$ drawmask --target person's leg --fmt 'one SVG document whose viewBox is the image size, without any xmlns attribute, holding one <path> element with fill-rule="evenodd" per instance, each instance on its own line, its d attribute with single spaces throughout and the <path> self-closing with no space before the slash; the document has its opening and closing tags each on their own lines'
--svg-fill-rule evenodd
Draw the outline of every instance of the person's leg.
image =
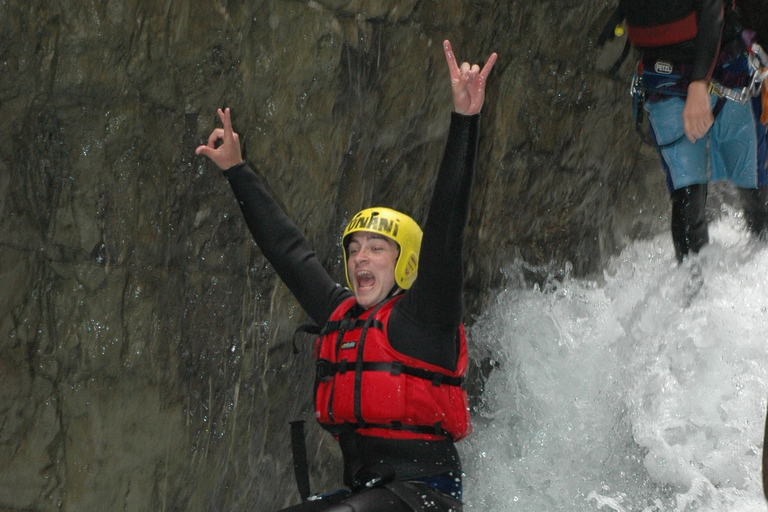
<svg viewBox="0 0 768 512">
<path fill-rule="evenodd" d="M 339 496 L 333 495 L 326 499 L 306 502 L 283 510 L 280 512 L 462 512 L 462 503 L 423 484 L 408 482 L 396 482 L 383 487 L 368 489 L 346 496 L 339 502 Z"/>
<path fill-rule="evenodd" d="M 374 488 L 343 496 L 333 495 L 325 499 L 310 501 L 285 509 L 279 512 L 412 512 L 413 509 L 406 504 L 392 492 L 385 488 Z"/>
<path fill-rule="evenodd" d="M 659 151 L 672 203 L 671 222 L 671 231 L 675 253 L 679 263 L 690 253 L 697 253 L 708 241 L 708 230 L 705 212 L 708 176 L 707 171 L 707 140 L 702 138 L 693 144 L 684 137 L 682 114 L 685 103 L 683 98 L 671 98 L 646 105 L 649 115 L 650 133 L 659 146 Z"/>
<path fill-rule="evenodd" d="M 768 186 L 759 188 L 751 189 L 739 188 L 746 226 L 751 233 L 761 239 L 768 237 Z"/>
<path fill-rule="evenodd" d="M 334 507 L 352 494 L 348 491 L 340 491 L 335 493 L 327 495 L 321 499 L 316 499 L 308 501 L 283 509 L 278 512 L 323 512 L 336 509 Z"/>
<path fill-rule="evenodd" d="M 707 192 L 707 185 L 692 185 L 674 191 L 671 196 L 672 202 L 671 229 L 674 247 L 678 262 L 682 262 L 689 253 L 697 253 L 708 241 L 708 228 L 705 211 Z"/>
<path fill-rule="evenodd" d="M 734 102 L 727 102 L 711 131 L 712 165 L 712 172 L 720 174 L 734 183 L 739 189 L 746 225 L 752 234 L 765 238 L 768 225 L 768 143 L 766 139 L 766 126 L 761 124 L 759 120 L 762 107 L 760 102 L 753 101 L 745 105 L 741 105 Z"/>
<path fill-rule="evenodd" d="M 740 189 L 742 204 L 747 228 L 761 239 L 766 239 L 768 235 L 768 137 L 766 137 L 766 126 L 759 122 L 762 111 L 762 103 L 760 98 L 754 98 L 751 103 L 755 121 L 757 182 L 758 188 L 752 189 Z"/>
</svg>

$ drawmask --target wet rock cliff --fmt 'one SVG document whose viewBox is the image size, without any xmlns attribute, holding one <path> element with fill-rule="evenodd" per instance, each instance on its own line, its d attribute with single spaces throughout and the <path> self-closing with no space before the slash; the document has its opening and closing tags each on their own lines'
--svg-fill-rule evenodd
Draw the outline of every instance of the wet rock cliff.
<svg viewBox="0 0 768 512">
<path fill-rule="evenodd" d="M 376 0 L 213 0 L 209 2 L 122 0 L 2 0 L 0 8 L 0 326 L 0 510 L 272 510 L 296 501 L 287 424 L 294 418 L 312 419 L 310 338 L 297 336 L 298 355 L 292 349 L 293 330 L 307 319 L 252 242 L 224 177 L 193 150 L 216 125 L 215 108 L 230 105 L 246 154 L 335 276 L 343 280 L 338 238 L 346 219 L 363 206 L 383 203 L 423 220 L 447 131 L 452 98 L 441 43 L 450 38 L 459 59 L 482 62 L 494 50 L 500 55 L 488 84 L 466 254 L 468 324 L 481 309 L 489 291 L 506 283 L 502 270 L 514 260 L 561 270 L 568 262 L 580 276 L 594 272 L 628 240 L 666 230 L 667 200 L 656 157 L 633 132 L 626 63 L 617 79 L 597 70 L 595 41 L 613 5 L 602 1 Z M 333 440 L 308 421 L 312 482 L 316 490 L 340 487 L 339 459 Z"/>
</svg>

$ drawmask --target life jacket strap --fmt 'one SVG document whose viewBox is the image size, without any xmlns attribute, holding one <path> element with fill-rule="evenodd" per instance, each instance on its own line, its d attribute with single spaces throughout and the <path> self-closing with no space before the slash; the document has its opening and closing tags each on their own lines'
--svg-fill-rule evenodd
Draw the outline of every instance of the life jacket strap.
<svg viewBox="0 0 768 512">
<path fill-rule="evenodd" d="M 347 331 L 353 330 L 357 328 L 362 328 L 368 320 L 356 318 L 350 319 L 344 318 L 340 320 L 330 321 L 325 325 L 319 335 L 324 335 L 342 330 Z M 370 323 L 369 327 L 372 327 L 379 330 L 383 330 L 384 326 L 379 320 L 373 319 Z"/>
<path fill-rule="evenodd" d="M 362 371 L 370 371 L 387 372 L 395 376 L 402 374 L 408 375 L 429 381 L 435 386 L 446 385 L 463 387 L 465 383 L 465 377 L 456 377 L 437 372 L 427 370 L 404 365 L 401 362 L 396 361 L 392 362 L 362 362 Z M 352 369 L 352 364 L 345 360 L 340 361 L 336 363 L 323 359 L 316 361 L 316 371 L 318 379 L 326 381 L 337 374 L 343 374 Z"/>
<path fill-rule="evenodd" d="M 437 422 L 431 425 L 420 425 L 404 424 L 398 421 L 388 423 L 373 423 L 365 422 L 337 424 L 321 424 L 322 427 L 335 436 L 362 429 L 385 429 L 432 435 L 443 437 L 447 439 L 453 439 L 451 433 L 442 428 L 441 422 Z"/>
</svg>

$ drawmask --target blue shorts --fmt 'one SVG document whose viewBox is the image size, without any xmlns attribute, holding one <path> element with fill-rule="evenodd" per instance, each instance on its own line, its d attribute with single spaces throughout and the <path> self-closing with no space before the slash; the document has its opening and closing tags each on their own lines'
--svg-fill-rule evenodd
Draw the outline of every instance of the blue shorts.
<svg viewBox="0 0 768 512">
<path fill-rule="evenodd" d="M 757 188 L 768 184 L 768 144 L 766 140 L 766 126 L 761 124 L 759 118 L 763 107 L 759 96 L 743 106 L 734 101 L 726 100 L 707 136 L 692 144 L 684 135 L 682 114 L 686 99 L 679 97 L 672 97 L 659 101 L 646 103 L 645 108 L 649 114 L 649 122 L 652 135 L 659 146 L 670 145 L 659 150 L 667 178 L 667 183 L 670 193 L 677 189 L 696 184 L 703 184 L 727 180 L 741 188 Z M 711 95 L 713 109 L 718 97 Z"/>
</svg>

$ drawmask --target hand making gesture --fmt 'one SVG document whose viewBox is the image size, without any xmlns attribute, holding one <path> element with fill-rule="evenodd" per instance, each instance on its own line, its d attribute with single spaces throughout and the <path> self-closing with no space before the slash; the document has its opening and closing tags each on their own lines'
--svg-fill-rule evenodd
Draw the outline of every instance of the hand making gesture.
<svg viewBox="0 0 768 512">
<path fill-rule="evenodd" d="M 209 136 L 207 145 L 198 146 L 195 151 L 196 156 L 202 154 L 208 157 L 221 169 L 225 170 L 243 162 L 238 134 L 233 131 L 230 113 L 230 109 L 228 108 L 223 110 L 218 108 L 217 112 L 223 124 L 223 128 L 215 128 Z M 216 147 L 217 141 L 221 141 L 221 145 Z"/>
<path fill-rule="evenodd" d="M 446 59 L 451 77 L 454 106 L 455 112 L 466 115 L 473 115 L 479 113 L 483 105 L 486 80 L 497 59 L 497 53 L 492 53 L 481 72 L 478 64 L 471 65 L 467 62 L 462 63 L 460 67 L 458 66 L 449 41 L 445 40 L 443 44 Z"/>
</svg>

